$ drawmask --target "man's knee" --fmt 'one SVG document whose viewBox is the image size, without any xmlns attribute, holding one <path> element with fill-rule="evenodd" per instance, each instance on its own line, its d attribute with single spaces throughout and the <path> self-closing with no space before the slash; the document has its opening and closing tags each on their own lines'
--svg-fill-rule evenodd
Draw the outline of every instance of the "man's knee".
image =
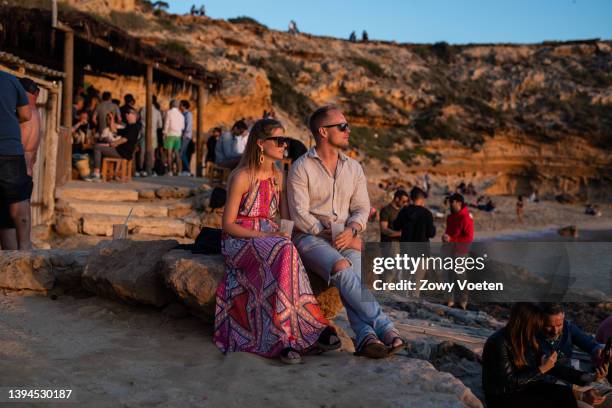
<svg viewBox="0 0 612 408">
<path fill-rule="evenodd" d="M 331 273 L 332 276 L 343 270 L 347 269 L 351 266 L 350 262 L 346 259 L 343 259 L 338 261 L 333 265 Z"/>
</svg>

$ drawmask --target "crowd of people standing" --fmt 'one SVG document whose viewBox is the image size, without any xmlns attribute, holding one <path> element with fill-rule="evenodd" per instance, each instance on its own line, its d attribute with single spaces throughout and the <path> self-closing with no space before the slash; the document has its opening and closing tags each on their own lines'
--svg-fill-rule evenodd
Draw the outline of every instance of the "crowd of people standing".
<svg viewBox="0 0 612 408">
<path fill-rule="evenodd" d="M 117 99 L 113 99 L 111 92 L 107 91 L 101 93 L 92 86 L 85 91 L 82 87 L 75 98 L 73 110 L 73 124 L 72 132 L 74 148 L 73 152 L 77 154 L 89 153 L 93 157 L 94 172 L 84 179 L 90 181 L 100 181 L 101 160 L 105 157 L 135 160 L 136 166 L 135 177 L 166 175 L 192 176 L 191 162 L 195 149 L 193 138 L 193 117 L 189 100 L 171 100 L 167 110 L 163 110 L 154 94 L 152 103 L 153 144 L 155 162 L 153 172 L 149 175 L 145 169 L 146 123 L 146 107 L 138 108 L 136 100 L 132 94 L 126 94 L 122 106 Z"/>
</svg>

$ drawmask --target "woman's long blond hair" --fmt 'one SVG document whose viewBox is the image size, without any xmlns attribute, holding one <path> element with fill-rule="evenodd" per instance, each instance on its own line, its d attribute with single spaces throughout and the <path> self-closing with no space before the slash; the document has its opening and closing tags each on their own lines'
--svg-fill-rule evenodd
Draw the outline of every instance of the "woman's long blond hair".
<svg viewBox="0 0 612 408">
<path fill-rule="evenodd" d="M 235 171 L 238 171 L 244 169 L 248 172 L 251 178 L 251 184 L 255 182 L 255 174 L 260 168 L 260 157 L 262 153 L 261 149 L 257 143 L 259 140 L 263 140 L 271 136 L 274 130 L 279 129 L 285 130 L 282 124 L 277 119 L 266 118 L 257 121 L 253 126 L 250 131 L 244 153 Z M 276 180 L 278 182 L 279 171 L 277 169 L 274 163 L 271 163 L 271 170 L 272 170 Z"/>
</svg>

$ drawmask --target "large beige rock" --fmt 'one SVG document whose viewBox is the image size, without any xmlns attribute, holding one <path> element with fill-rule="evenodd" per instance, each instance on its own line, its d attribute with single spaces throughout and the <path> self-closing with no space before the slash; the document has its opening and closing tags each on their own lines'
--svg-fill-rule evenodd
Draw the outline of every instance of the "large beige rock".
<svg viewBox="0 0 612 408">
<path fill-rule="evenodd" d="M 72 199 L 64 205 L 69 208 L 75 213 L 109 215 L 127 217 L 131 210 L 132 216 L 141 217 L 167 217 L 169 214 L 169 206 L 158 202 L 120 202 L 83 200 Z"/>
<path fill-rule="evenodd" d="M 81 228 L 81 219 L 79 215 L 69 214 L 60 214 L 56 215 L 54 228 L 57 233 L 62 236 L 69 236 L 76 235 L 80 232 Z"/>
<path fill-rule="evenodd" d="M 225 265 L 222 255 L 207 255 L 193 254 L 188 251 L 180 250 L 173 250 L 163 256 L 163 274 L 167 285 L 172 289 L 182 302 L 188 306 L 194 314 L 208 322 L 214 322 L 215 302 L 215 295 L 218 283 L 224 275 Z"/>
<path fill-rule="evenodd" d="M 53 272 L 51 263 L 48 257 L 48 252 L 44 251 L 0 251 L 0 288 L 12 290 L 21 290 L 46 291 L 53 287 L 55 279 Z"/>
<path fill-rule="evenodd" d="M 90 183 L 73 181 L 67 185 L 57 189 L 55 195 L 57 199 L 66 200 L 70 200 L 74 199 L 81 200 L 89 200 L 98 202 L 103 201 L 138 201 L 139 195 L 136 189 L 119 188 L 107 183 L 103 184 L 102 183 L 94 185 Z"/>
<path fill-rule="evenodd" d="M 173 187 L 165 186 L 156 189 L 155 193 L 157 197 L 161 199 L 176 198 L 185 198 L 190 196 L 193 194 L 193 190 L 188 187 L 183 187 L 177 186 Z"/>
<path fill-rule="evenodd" d="M 215 296 L 217 286 L 226 271 L 223 256 L 219 255 L 201 255 L 182 250 L 174 250 L 166 254 L 163 258 L 163 272 L 167 284 L 177 295 L 182 302 L 189 306 L 196 315 L 206 321 L 210 322 L 214 321 Z M 322 279 L 310 274 L 313 289 L 324 315 L 328 318 L 332 318 L 343 308 L 337 289 L 332 287 L 328 287 Z"/>
<path fill-rule="evenodd" d="M 182 217 L 186 216 L 192 212 L 193 203 L 191 199 L 186 200 L 182 200 L 174 202 L 168 203 L 167 207 L 168 209 L 168 217 Z"/>
<path fill-rule="evenodd" d="M 166 287 L 161 273 L 162 257 L 178 244 L 175 240 L 150 241 L 113 240 L 115 241 L 104 241 L 97 245 L 89 256 L 82 278 L 82 283 L 84 288 L 99 295 L 119 299 L 131 303 L 140 303 L 161 307 L 169 303 L 172 298 L 172 294 Z"/>
<path fill-rule="evenodd" d="M 183 220 L 164 217 L 131 217 L 128 223 L 128 229 L 131 234 L 136 234 L 151 235 L 163 237 L 185 237 L 185 224 Z M 95 214 L 83 214 L 83 233 L 89 235 L 112 236 L 112 228 L 113 224 L 123 224 L 126 217 Z"/>
</svg>

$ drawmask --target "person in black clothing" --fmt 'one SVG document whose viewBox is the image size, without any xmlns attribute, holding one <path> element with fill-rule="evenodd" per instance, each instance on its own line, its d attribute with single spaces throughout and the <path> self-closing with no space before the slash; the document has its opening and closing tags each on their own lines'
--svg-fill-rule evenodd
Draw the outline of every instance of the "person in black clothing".
<svg viewBox="0 0 612 408">
<path fill-rule="evenodd" d="M 585 379 L 584 372 L 557 365 L 557 353 L 545 354 L 536 336 L 543 326 L 543 315 L 538 307 L 531 303 L 517 303 L 513 306 L 507 325 L 493 334 L 485 343 L 482 358 L 482 373 L 483 389 L 488 408 L 577 408 L 577 401 L 571 387 L 555 383 L 558 378 L 574 384 L 585 385 L 591 380 Z M 588 403 L 599 402 L 587 397 L 584 401 Z"/>
<path fill-rule="evenodd" d="M 400 242 L 429 242 L 430 238 L 434 238 L 436 230 L 433 221 L 433 215 L 425 206 L 425 202 L 427 195 L 424 190 L 418 187 L 414 187 L 410 193 L 411 204 L 401 209 L 393 224 L 393 229 L 401 231 Z"/>
<path fill-rule="evenodd" d="M 215 161 L 215 152 L 216 144 L 218 140 L 222 133 L 222 129 L 220 127 L 216 127 L 212 130 L 210 138 L 209 136 L 206 143 L 207 147 L 207 151 L 205 159 L 205 163 L 211 162 L 214 163 Z"/>
<path fill-rule="evenodd" d="M 140 130 L 140 124 L 138 120 L 138 114 L 135 108 L 129 108 L 126 112 L 126 126 L 118 131 L 118 135 L 122 137 L 113 143 L 107 144 L 96 144 L 94 148 L 94 174 L 90 177 L 85 181 L 101 181 L 100 170 L 103 157 L 120 158 L 128 160 L 132 160 L 136 144 L 137 143 Z"/>
<path fill-rule="evenodd" d="M 415 255 L 429 253 L 429 239 L 435 236 L 436 231 L 433 222 L 433 215 L 425 206 L 425 201 L 427 197 L 427 193 L 422 189 L 418 187 L 414 187 L 410 192 L 410 199 L 411 203 L 400 210 L 392 225 L 392 229 L 400 231 L 399 243 L 400 242 L 401 253 L 407 253 L 416 252 Z M 411 279 L 415 282 L 420 282 L 427 272 L 426 268 L 419 268 L 412 274 Z M 420 294 L 419 284 L 416 289 L 410 292 L 410 295 L 418 298 Z M 411 242 L 426 243 L 423 245 L 411 245 L 403 244 Z"/>
<path fill-rule="evenodd" d="M 120 107 L 121 119 L 122 123 L 127 123 L 127 112 L 131 109 L 135 109 L 136 100 L 135 99 L 132 94 L 127 93 L 124 97 L 124 105 Z"/>
<path fill-rule="evenodd" d="M 296 161 L 300 157 L 307 152 L 306 146 L 300 141 L 296 139 L 290 138 L 287 149 L 287 155 L 291 160 L 292 163 Z"/>
</svg>

